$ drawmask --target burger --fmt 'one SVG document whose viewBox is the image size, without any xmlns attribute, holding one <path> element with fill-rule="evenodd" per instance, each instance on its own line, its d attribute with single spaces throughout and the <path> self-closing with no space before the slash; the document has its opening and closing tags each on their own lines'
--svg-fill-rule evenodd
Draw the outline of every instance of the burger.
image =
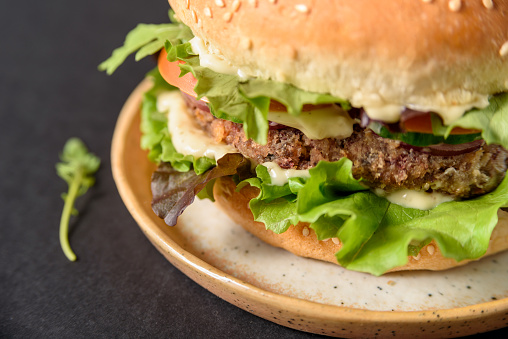
<svg viewBox="0 0 508 339">
<path fill-rule="evenodd" d="M 148 158 L 159 165 L 152 178 L 153 211 L 173 227 L 181 213 L 196 197 L 213 199 L 234 221 L 267 242 L 303 256 L 337 263 L 348 269 L 380 275 L 390 271 L 422 269 L 439 270 L 454 267 L 508 248 L 508 185 L 508 1 L 425 0 L 415 1 L 200 0 L 170 1 L 170 23 L 156 25 L 140 24 L 127 35 L 125 43 L 98 67 L 110 74 L 133 52 L 137 59 L 156 54 L 159 67 L 148 74 L 154 86 L 144 95 L 141 111 L 141 148 L 148 150 Z"/>
</svg>

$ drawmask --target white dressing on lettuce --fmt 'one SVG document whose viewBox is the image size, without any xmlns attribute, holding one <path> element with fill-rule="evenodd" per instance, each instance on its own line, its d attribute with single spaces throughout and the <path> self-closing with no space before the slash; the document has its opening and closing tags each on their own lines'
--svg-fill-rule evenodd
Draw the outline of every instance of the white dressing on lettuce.
<svg viewBox="0 0 508 339">
<path fill-rule="evenodd" d="M 389 193 L 387 193 L 377 188 L 374 192 L 379 196 L 385 197 L 390 202 L 404 207 L 417 209 L 424 210 L 429 210 L 434 208 L 440 204 L 446 202 L 454 200 L 453 196 L 448 195 L 436 192 L 426 192 L 404 189 Z"/>
<path fill-rule="evenodd" d="M 162 92 L 157 99 L 157 110 L 161 112 L 167 112 L 168 116 L 168 128 L 171 135 L 173 144 L 177 152 L 186 155 L 191 155 L 195 157 L 205 157 L 217 160 L 228 153 L 238 153 L 238 151 L 233 147 L 224 143 L 218 143 L 200 128 L 188 112 L 187 106 L 179 91 Z"/>
<path fill-rule="evenodd" d="M 289 178 L 298 177 L 307 178 L 311 177 L 308 170 L 283 169 L 279 165 L 274 162 L 267 162 L 262 164 L 265 168 L 266 167 L 270 176 L 272 185 L 282 186 L 289 182 Z"/>
</svg>

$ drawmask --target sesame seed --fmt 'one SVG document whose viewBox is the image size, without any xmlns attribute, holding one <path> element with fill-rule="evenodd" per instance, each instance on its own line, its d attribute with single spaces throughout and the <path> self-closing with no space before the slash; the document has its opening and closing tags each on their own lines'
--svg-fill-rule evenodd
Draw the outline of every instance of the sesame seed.
<svg viewBox="0 0 508 339">
<path fill-rule="evenodd" d="M 275 75 L 277 80 L 279 81 L 286 82 L 287 80 L 287 75 L 283 72 L 279 70 L 280 71 L 277 71 Z"/>
<path fill-rule="evenodd" d="M 232 11 L 235 12 L 238 10 L 241 4 L 242 3 L 238 0 L 234 0 L 236 1 L 233 1 L 232 6 Z"/>
<path fill-rule="evenodd" d="M 422 0 L 422 2 L 426 3 L 430 3 L 434 0 Z"/>
<path fill-rule="evenodd" d="M 191 13 L 192 15 L 192 17 L 195 23 L 199 22 L 198 21 L 197 15 L 195 11 L 193 9 Z"/>
<path fill-rule="evenodd" d="M 309 11 L 308 7 L 304 4 L 297 4 L 296 6 L 295 4 L 295 9 L 300 12 L 303 13 L 308 13 Z"/>
<path fill-rule="evenodd" d="M 413 256 L 414 261 L 415 260 L 419 260 L 421 258 L 421 254 L 419 252 L 417 256 Z"/>
<path fill-rule="evenodd" d="M 206 16 L 210 18 L 214 17 L 213 16 L 211 9 L 209 7 L 205 7 L 204 10 L 205 17 Z"/>
<path fill-rule="evenodd" d="M 275 4 L 277 0 L 268 0 L 270 3 Z"/>
<path fill-rule="evenodd" d="M 296 49 L 291 47 L 289 50 L 289 54 L 290 58 L 294 60 L 295 59 L 296 59 L 298 54 Z"/>
<path fill-rule="evenodd" d="M 257 7 L 258 2 L 256 1 L 258 0 L 248 0 L 249 4 L 255 7 Z"/>
<path fill-rule="evenodd" d="M 326 242 L 330 240 L 330 238 L 327 238 L 322 240 L 324 242 Z"/>
<path fill-rule="evenodd" d="M 335 244 L 339 245 L 340 244 L 340 240 L 338 238 L 334 237 L 333 239 L 332 237 L 332 242 Z"/>
<path fill-rule="evenodd" d="M 243 48 L 248 50 L 251 49 L 252 45 L 252 40 L 248 38 L 246 38 L 241 41 L 241 45 Z"/>
<path fill-rule="evenodd" d="M 508 56 L 508 41 L 506 41 L 501 47 L 499 51 L 499 54 L 503 57 Z"/>
<path fill-rule="evenodd" d="M 454 12 L 458 12 L 461 8 L 462 4 L 461 0 L 450 0 L 448 4 L 449 9 Z"/>
<path fill-rule="evenodd" d="M 197 25 L 198 28 L 202 28 L 202 22 L 199 18 L 198 20 Z"/>
<path fill-rule="evenodd" d="M 485 8 L 489 9 L 493 9 L 494 7 L 494 5 L 493 0 L 482 0 L 482 2 Z"/>
<path fill-rule="evenodd" d="M 188 9 L 189 9 L 190 5 L 190 0 L 186 0 L 185 3 L 185 8 Z"/>
<path fill-rule="evenodd" d="M 303 236 L 308 236 L 310 232 L 308 228 L 309 227 L 304 227 L 302 231 Z"/>
<path fill-rule="evenodd" d="M 215 4 L 219 7 L 225 7 L 225 4 L 223 0 L 215 0 Z"/>
<path fill-rule="evenodd" d="M 431 245 L 429 245 L 428 247 L 427 245 L 427 250 L 430 255 L 433 255 L 435 252 L 435 247 Z"/>
<path fill-rule="evenodd" d="M 227 22 L 231 21 L 232 17 L 232 13 L 228 12 L 227 12 L 223 15 L 223 19 Z"/>
</svg>

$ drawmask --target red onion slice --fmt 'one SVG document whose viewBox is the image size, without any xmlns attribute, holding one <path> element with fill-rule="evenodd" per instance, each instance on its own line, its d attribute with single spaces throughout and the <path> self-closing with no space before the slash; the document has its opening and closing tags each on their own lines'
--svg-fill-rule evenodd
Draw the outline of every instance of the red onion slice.
<svg viewBox="0 0 508 339">
<path fill-rule="evenodd" d="M 481 147 L 485 144 L 484 140 L 477 140 L 467 143 L 454 145 L 448 144 L 440 144 L 422 147 L 410 145 L 402 142 L 400 144 L 403 148 L 408 149 L 412 149 L 417 152 L 424 153 L 436 156 L 454 156 L 471 152 L 475 151 Z"/>
</svg>

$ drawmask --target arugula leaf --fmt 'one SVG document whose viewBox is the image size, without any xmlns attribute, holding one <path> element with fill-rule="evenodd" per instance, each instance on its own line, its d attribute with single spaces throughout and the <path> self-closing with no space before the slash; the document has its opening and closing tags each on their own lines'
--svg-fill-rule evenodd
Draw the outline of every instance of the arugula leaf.
<svg viewBox="0 0 508 339">
<path fill-rule="evenodd" d="M 138 61 L 161 50 L 166 42 L 169 41 L 174 44 L 178 44 L 190 40 L 193 36 L 191 30 L 184 24 L 176 22 L 177 23 L 157 24 L 140 24 L 131 31 L 127 35 L 123 45 L 113 51 L 112 55 L 98 66 L 98 70 L 105 71 L 110 75 L 122 64 L 129 55 L 135 52 L 135 60 Z M 169 16 L 172 16 L 170 11 Z"/>
<path fill-rule="evenodd" d="M 86 193 L 89 187 L 93 186 L 95 182 L 94 174 L 98 169 L 100 165 L 100 159 L 93 154 L 88 152 L 87 148 L 81 140 L 77 138 L 71 138 L 66 143 L 60 156 L 61 162 L 56 164 L 56 170 L 58 175 L 68 183 L 69 187 L 68 192 L 63 194 L 64 206 L 61 218 L 59 235 L 62 249 L 66 256 L 71 261 L 76 261 L 76 256 L 70 246 L 68 236 L 69 223 L 71 214 L 76 215 L 77 211 L 74 207 L 74 203 L 76 198 Z"/>
<path fill-rule="evenodd" d="M 241 155 L 237 153 L 228 153 L 217 161 L 217 165 L 199 176 L 192 171 L 186 172 L 180 172 L 171 167 L 169 163 L 164 163 L 159 166 L 152 176 L 152 182 L 151 186 L 153 195 L 152 208 L 156 215 L 165 220 L 166 224 L 170 226 L 176 225 L 178 216 L 194 201 L 194 197 L 206 187 L 208 183 L 220 177 L 235 175 L 245 176 L 245 173 L 249 173 L 250 166 L 250 162 Z"/>
</svg>

